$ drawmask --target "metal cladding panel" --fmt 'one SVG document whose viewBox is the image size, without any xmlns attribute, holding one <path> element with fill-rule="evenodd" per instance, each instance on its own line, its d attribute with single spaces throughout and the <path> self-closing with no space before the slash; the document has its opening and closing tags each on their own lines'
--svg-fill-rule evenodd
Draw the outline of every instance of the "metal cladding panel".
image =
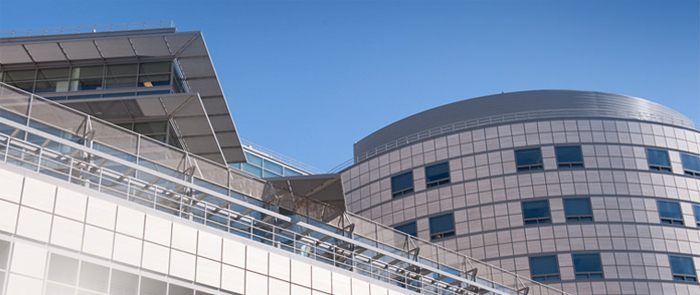
<svg viewBox="0 0 700 295">
<path fill-rule="evenodd" d="M 209 56 L 208 52 L 204 43 L 203 39 L 200 35 L 183 50 L 179 55 L 181 57 L 206 56 Z"/>
<path fill-rule="evenodd" d="M 203 79 L 199 80 L 198 79 L 194 80 L 189 80 L 187 81 L 191 89 L 196 92 L 199 92 L 201 97 L 217 96 L 221 97 L 221 92 L 219 84 L 216 79 Z"/>
<path fill-rule="evenodd" d="M 223 97 L 218 97 L 214 98 L 202 98 L 202 101 L 206 110 L 208 114 L 213 115 L 218 115 L 229 114 L 227 105 Z"/>
<path fill-rule="evenodd" d="M 602 110 L 645 113 L 682 120 L 690 120 L 681 114 L 671 109 L 650 101 L 624 95 L 590 91 L 560 90 L 538 90 L 498 94 L 465 100 L 437 107 L 411 116 L 391 124 L 365 137 L 354 145 L 354 154 L 356 158 L 377 147 L 403 137 L 433 128 L 468 120 L 517 113 L 552 110 L 581 110 L 580 114 L 572 117 L 587 117 L 586 110 Z"/>
<path fill-rule="evenodd" d="M 53 61 L 65 61 L 66 58 L 61 49 L 58 45 L 58 43 L 53 43 L 31 44 L 31 43 L 25 45 L 27 49 L 30 53 L 36 62 Z"/>
<path fill-rule="evenodd" d="M 0 63 L 5 64 L 28 63 L 33 62 L 25 50 L 21 45 L 5 45 L 0 47 Z"/>
<path fill-rule="evenodd" d="M 144 37 L 140 38 L 130 38 L 134 48 L 138 56 L 168 56 L 171 54 L 165 41 L 162 37 Z"/>
<path fill-rule="evenodd" d="M 105 58 L 128 57 L 133 57 L 136 55 L 133 50 L 130 43 L 128 38 L 118 38 L 116 39 L 97 39 L 96 42 L 100 50 Z"/>
<path fill-rule="evenodd" d="M 225 131 L 231 131 L 235 132 L 235 128 L 230 116 L 226 115 L 217 115 L 213 116 L 210 116 L 210 120 L 213 127 L 214 125 L 216 130 Z"/>
<path fill-rule="evenodd" d="M 181 58 L 178 60 L 181 66 L 184 68 L 190 69 L 185 73 L 188 80 L 194 79 L 200 77 L 215 77 L 214 69 L 207 56 L 203 56 L 201 57 Z"/>
<path fill-rule="evenodd" d="M 183 48 L 191 39 L 199 34 L 198 32 L 187 32 L 185 33 L 179 33 L 172 35 L 166 35 L 165 38 L 169 47 L 173 54 L 178 52 L 182 50 Z"/>
<path fill-rule="evenodd" d="M 96 47 L 92 40 L 86 40 L 82 41 L 65 41 L 59 42 L 65 51 L 67 56 L 72 60 L 98 59 L 102 57 Z"/>
</svg>

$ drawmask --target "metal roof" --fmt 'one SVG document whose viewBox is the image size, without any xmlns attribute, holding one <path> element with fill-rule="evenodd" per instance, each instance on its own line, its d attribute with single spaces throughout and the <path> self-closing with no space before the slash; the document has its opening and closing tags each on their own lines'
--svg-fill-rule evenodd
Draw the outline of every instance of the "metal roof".
<svg viewBox="0 0 700 295">
<path fill-rule="evenodd" d="M 225 158 L 225 163 L 234 163 L 245 162 L 245 158 L 236 129 L 201 32 L 177 32 L 175 28 L 154 29 L 58 35 L 0 38 L 0 67 L 9 69 L 14 65 L 31 64 L 40 65 L 52 65 L 73 64 L 98 60 L 134 60 L 158 58 L 176 59 L 183 79 L 189 87 L 190 93 L 198 93 L 215 138 Z M 194 147 L 192 140 L 188 140 L 188 147 Z M 200 126 L 180 126 L 180 128 L 191 128 Z M 163 101 L 170 99 L 170 96 L 162 96 Z M 203 133 L 207 133 L 209 128 L 201 128 Z"/>
</svg>

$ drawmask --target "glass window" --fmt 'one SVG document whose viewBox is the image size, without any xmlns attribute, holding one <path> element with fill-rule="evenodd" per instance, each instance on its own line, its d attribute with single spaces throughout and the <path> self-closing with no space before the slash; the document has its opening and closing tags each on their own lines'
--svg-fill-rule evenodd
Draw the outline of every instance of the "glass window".
<svg viewBox="0 0 700 295">
<path fill-rule="evenodd" d="M 543 169 L 543 164 L 541 150 L 538 146 L 538 148 L 523 149 L 519 150 L 515 150 L 516 166 L 518 171 L 522 171 L 537 170 Z"/>
<path fill-rule="evenodd" d="M 103 76 L 104 66 L 100 65 L 98 66 L 91 66 L 77 67 L 73 67 L 71 73 L 71 78 L 75 79 L 78 78 L 100 78 Z"/>
<path fill-rule="evenodd" d="M 392 196 L 395 197 L 402 196 L 413 192 L 413 179 L 412 170 L 407 172 L 396 176 L 391 177 L 392 192 Z"/>
<path fill-rule="evenodd" d="M 671 172 L 671 166 L 668 154 L 669 153 L 665 150 L 652 149 L 648 148 L 647 150 L 647 156 L 650 169 L 653 170 Z"/>
<path fill-rule="evenodd" d="M 166 133 L 167 121 L 155 121 L 151 122 L 140 122 L 134 124 L 134 131 L 138 133 L 147 135 L 150 134 L 161 134 Z"/>
<path fill-rule="evenodd" d="M 691 257 L 673 256 L 669 256 L 673 278 L 674 280 L 689 281 L 697 281 L 696 273 L 693 261 Z"/>
<path fill-rule="evenodd" d="M 551 256 L 546 256 L 530 257 L 529 260 L 530 264 L 531 276 L 532 280 L 536 281 L 559 280 L 560 278 L 557 258 L 556 255 L 549 255 Z"/>
<path fill-rule="evenodd" d="M 107 65 L 106 68 L 106 76 L 117 76 L 132 75 L 136 75 L 137 73 L 137 64 L 120 64 L 118 65 Z"/>
<path fill-rule="evenodd" d="M 21 70 L 5 71 L 3 77 L 3 82 L 12 82 L 21 81 L 34 80 L 36 70 L 32 69 L 30 70 Z"/>
<path fill-rule="evenodd" d="M 170 284 L 169 286 L 169 290 L 168 295 L 191 295 L 193 294 L 193 290 L 185 287 L 183 287 L 176 285 Z"/>
<path fill-rule="evenodd" d="M 39 69 L 37 75 L 37 80 L 63 79 L 65 79 L 69 78 L 69 68 L 53 68 L 49 69 Z"/>
<path fill-rule="evenodd" d="M 143 295 L 166 295 L 166 283 L 161 281 L 152 279 L 145 277 L 141 277 L 140 294 Z"/>
<path fill-rule="evenodd" d="M 283 174 L 283 167 L 280 165 L 271 161 L 264 159 L 263 163 L 264 165 L 263 169 L 268 170 L 276 174 L 281 175 Z"/>
<path fill-rule="evenodd" d="M 577 279 L 582 278 L 603 278 L 602 266 L 601 264 L 600 255 L 597 253 L 593 253 L 589 254 L 573 254 L 572 257 L 574 265 L 575 275 Z"/>
<path fill-rule="evenodd" d="M 48 278 L 49 280 L 75 286 L 76 284 L 78 269 L 78 260 L 70 258 L 55 254 L 51 254 L 51 258 L 49 267 Z"/>
<path fill-rule="evenodd" d="M 107 292 L 108 283 L 109 279 L 109 269 L 105 267 L 90 263 L 82 262 L 80 273 L 80 280 L 79 287 L 101 292 Z"/>
<path fill-rule="evenodd" d="M 241 170 L 248 173 L 252 174 L 259 177 L 262 177 L 262 168 L 252 165 L 248 163 L 242 163 L 241 166 Z"/>
<path fill-rule="evenodd" d="M 681 154 L 681 159 L 684 171 L 685 174 L 688 175 L 693 176 L 700 177 L 700 157 L 694 155 L 686 154 Z"/>
<path fill-rule="evenodd" d="M 551 223 L 551 218 L 549 205 L 548 200 L 541 200 L 539 201 L 530 201 L 522 203 L 523 210 L 524 224 L 536 224 Z"/>
<path fill-rule="evenodd" d="M 171 62 L 170 61 L 167 61 L 163 62 L 155 62 L 141 63 L 139 69 L 139 74 L 143 74 L 164 73 L 168 73 L 168 75 L 171 71 L 171 67 L 170 69 Z"/>
<path fill-rule="evenodd" d="M 409 235 L 416 236 L 417 236 L 417 226 L 415 221 L 406 224 L 400 225 L 395 227 L 396 230 L 399 231 L 403 232 Z"/>
<path fill-rule="evenodd" d="M 122 77 L 109 77 L 105 78 L 105 88 L 116 88 L 131 87 L 135 87 L 136 85 L 136 76 L 124 76 Z"/>
<path fill-rule="evenodd" d="M 139 76 L 139 81 L 138 86 L 141 87 L 148 87 L 161 86 L 170 85 L 170 75 L 168 74 L 162 74 L 160 75 L 143 75 Z"/>
<path fill-rule="evenodd" d="M 455 231 L 454 218 L 452 213 L 439 216 L 431 217 L 429 221 L 430 227 L 431 236 L 431 240 L 438 239 L 455 235 Z"/>
<path fill-rule="evenodd" d="M 589 198 L 571 198 L 569 199 L 564 199 L 564 204 L 565 214 L 568 221 L 593 221 L 593 218 L 591 206 Z"/>
<path fill-rule="evenodd" d="M 261 167 L 263 166 L 262 159 L 262 158 L 256 155 L 249 153 L 245 153 L 247 162 L 253 165 L 255 165 Z"/>
<path fill-rule="evenodd" d="M 684 224 L 683 219 L 682 213 L 679 202 L 663 201 L 659 200 L 657 203 L 661 222 L 667 224 L 682 225 Z"/>
<path fill-rule="evenodd" d="M 112 278 L 110 284 L 110 295 L 126 295 L 137 294 L 138 286 L 138 281 L 139 279 L 137 275 L 132 274 L 113 269 L 112 272 Z"/>
<path fill-rule="evenodd" d="M 583 159 L 581 150 L 581 146 L 559 146 L 554 148 L 555 149 L 558 166 L 562 168 L 583 168 Z"/>
<path fill-rule="evenodd" d="M 693 209 L 696 222 L 697 227 L 700 227 L 700 205 L 693 205 Z"/>
<path fill-rule="evenodd" d="M 443 163 L 437 164 L 431 166 L 427 166 L 425 171 L 426 173 L 426 186 L 431 187 L 440 185 L 450 183 L 450 176 L 449 165 L 448 161 Z"/>
</svg>

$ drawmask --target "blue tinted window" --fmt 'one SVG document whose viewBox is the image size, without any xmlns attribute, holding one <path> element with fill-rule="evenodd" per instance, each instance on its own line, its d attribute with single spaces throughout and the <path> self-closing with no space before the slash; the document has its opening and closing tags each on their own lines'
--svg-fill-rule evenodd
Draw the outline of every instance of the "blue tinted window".
<svg viewBox="0 0 700 295">
<path fill-rule="evenodd" d="M 560 146 L 555 148 L 557 162 L 559 167 L 568 168 L 576 168 L 583 167 L 583 159 L 581 150 L 581 146 Z"/>
<path fill-rule="evenodd" d="M 647 153 L 648 162 L 651 170 L 655 170 L 662 171 L 671 172 L 671 166 L 668 154 L 669 153 L 665 150 L 652 149 L 648 148 Z"/>
<path fill-rule="evenodd" d="M 443 215 L 430 218 L 429 223 L 430 225 L 431 239 L 438 239 L 446 237 L 453 236 L 455 232 L 454 218 L 452 213 Z"/>
<path fill-rule="evenodd" d="M 560 280 L 557 258 L 554 254 L 549 256 L 530 257 L 530 267 L 532 279 L 536 281 L 556 280 Z"/>
<path fill-rule="evenodd" d="M 284 175 L 287 176 L 298 176 L 303 174 L 301 173 L 296 171 L 288 168 L 285 168 L 284 171 Z"/>
<path fill-rule="evenodd" d="M 254 175 L 258 177 L 262 177 L 262 168 L 255 166 L 252 165 L 248 163 L 241 163 L 241 170 Z"/>
<path fill-rule="evenodd" d="M 413 178 L 412 171 L 411 171 L 395 176 L 391 178 L 392 192 L 392 197 L 396 197 L 411 193 L 413 192 Z"/>
<path fill-rule="evenodd" d="M 572 257 L 573 260 L 576 278 L 602 278 L 603 276 L 602 267 L 599 253 L 594 253 L 592 254 L 573 254 Z"/>
<path fill-rule="evenodd" d="M 262 162 L 262 158 L 258 156 L 254 155 L 250 153 L 245 153 L 246 158 L 247 162 L 256 166 L 261 167 L 263 166 Z"/>
<path fill-rule="evenodd" d="M 282 175 L 283 173 L 283 167 L 280 165 L 271 161 L 264 159 L 264 169 L 267 170 L 268 170 L 276 174 Z"/>
<path fill-rule="evenodd" d="M 693 205 L 693 209 L 696 222 L 696 224 L 699 228 L 700 226 L 700 205 Z"/>
<path fill-rule="evenodd" d="M 426 186 L 429 187 L 445 184 L 450 182 L 449 163 L 445 162 L 446 163 L 442 163 L 426 167 Z"/>
<path fill-rule="evenodd" d="M 520 171 L 536 170 L 543 169 L 543 164 L 541 152 L 541 148 L 532 148 L 528 149 L 515 150 L 515 154 L 517 170 Z"/>
<path fill-rule="evenodd" d="M 660 199 L 657 203 L 660 217 L 662 223 L 670 224 L 683 225 L 683 218 L 682 213 L 679 202 L 661 201 Z"/>
<path fill-rule="evenodd" d="M 674 280 L 693 281 L 697 281 L 697 278 L 693 261 L 691 257 L 673 256 L 669 256 L 669 259 Z"/>
<path fill-rule="evenodd" d="M 589 198 L 573 198 L 571 199 L 564 199 L 564 204 L 565 214 L 568 221 L 593 221 L 593 216 Z"/>
<path fill-rule="evenodd" d="M 688 154 L 681 154 L 681 158 L 684 171 L 686 175 L 688 175 L 700 177 L 700 157 Z"/>
<path fill-rule="evenodd" d="M 417 236 L 417 227 L 416 222 L 413 222 L 398 226 L 395 227 L 396 231 L 397 230 L 413 236 Z"/>
<path fill-rule="evenodd" d="M 531 201 L 522 203 L 523 210 L 524 224 L 530 224 L 551 223 L 550 211 L 549 204 L 547 200 L 542 200 L 540 201 Z"/>
</svg>

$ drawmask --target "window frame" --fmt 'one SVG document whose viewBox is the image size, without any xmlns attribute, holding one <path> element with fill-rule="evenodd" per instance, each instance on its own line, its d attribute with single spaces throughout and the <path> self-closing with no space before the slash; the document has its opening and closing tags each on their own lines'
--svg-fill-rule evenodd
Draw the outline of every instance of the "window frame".
<svg viewBox="0 0 700 295">
<path fill-rule="evenodd" d="M 441 185 L 448 184 L 449 184 L 451 180 L 449 162 L 440 162 L 442 163 L 438 163 L 430 165 L 425 167 L 425 174 L 426 188 L 436 187 Z M 440 178 L 435 180 L 429 181 L 429 176 L 428 171 L 430 168 L 434 168 L 442 165 L 446 165 L 447 167 L 447 177 Z"/>
<path fill-rule="evenodd" d="M 399 197 L 410 194 L 414 192 L 415 185 L 413 177 L 413 172 L 414 171 L 410 170 L 409 171 L 399 174 L 395 175 L 391 177 L 392 197 L 393 198 Z M 410 173 L 411 185 L 412 186 L 399 190 L 395 190 L 394 185 L 394 179 L 404 176 L 409 175 Z"/>
<path fill-rule="evenodd" d="M 567 222 L 590 222 L 594 221 L 591 202 L 589 197 L 586 197 L 582 198 L 565 198 L 564 197 L 563 202 L 565 217 Z M 572 200 L 587 200 L 588 206 L 589 211 L 590 209 L 590 215 L 570 215 L 567 211 L 566 201 L 570 201 Z"/>
<path fill-rule="evenodd" d="M 516 167 L 517 172 L 526 171 L 531 171 L 542 170 L 544 169 L 544 165 L 542 154 L 541 147 L 536 147 L 534 148 L 528 148 L 518 149 L 514 150 L 514 155 Z M 518 153 L 521 152 L 533 151 L 536 150 L 539 152 L 539 163 L 532 164 L 528 164 L 520 165 L 518 159 Z"/>
<path fill-rule="evenodd" d="M 684 225 L 683 214 L 680 204 L 680 202 L 669 201 L 663 200 L 657 200 L 657 210 L 660 218 L 660 222 L 663 224 L 676 225 L 682 226 Z M 664 203 L 673 204 L 677 205 L 678 211 L 680 215 L 680 220 L 679 218 L 671 217 L 666 217 L 662 216 L 659 204 Z"/>
<path fill-rule="evenodd" d="M 547 281 L 561 280 L 561 271 L 558 263 L 558 259 L 557 255 L 541 255 L 537 256 L 529 256 L 529 263 L 531 278 L 534 281 L 540 282 Z M 557 271 L 556 273 L 539 274 L 537 275 L 534 274 L 533 260 L 544 258 L 550 258 L 554 256 L 554 260 Z"/>
<path fill-rule="evenodd" d="M 456 234 L 456 228 L 454 220 L 454 216 L 453 211 L 449 213 L 430 217 L 429 219 L 430 237 L 431 241 L 439 240 L 445 238 L 453 236 Z M 452 223 L 452 229 L 450 230 L 438 232 L 434 232 L 433 223 L 435 219 L 447 217 L 445 216 L 450 216 Z"/>
<path fill-rule="evenodd" d="M 565 146 L 555 146 L 555 155 L 557 163 L 558 168 L 585 168 L 583 158 L 582 149 L 580 145 L 567 145 Z M 580 161 L 568 162 L 564 162 L 560 161 L 560 159 L 559 152 L 560 148 L 572 148 L 574 147 L 578 148 L 578 153 L 580 157 Z"/>
<path fill-rule="evenodd" d="M 694 263 L 692 257 L 675 255 L 669 255 L 669 262 L 672 276 L 674 281 L 678 280 L 679 281 L 683 281 L 698 282 L 698 279 Z M 688 259 L 692 267 L 691 268 L 693 274 L 679 273 L 674 273 L 674 259 L 684 259 L 682 260 Z"/>
<path fill-rule="evenodd" d="M 602 263 L 599 253 L 577 253 L 572 255 L 572 261 L 574 269 L 574 275 L 576 279 L 603 279 L 604 277 Z M 597 265 L 600 271 L 592 271 L 588 272 L 582 271 L 577 271 L 576 256 L 589 256 L 588 260 L 589 259 L 594 256 L 597 258 Z"/>
<path fill-rule="evenodd" d="M 552 223 L 551 216 L 551 208 L 549 202 L 550 201 L 546 199 L 544 200 L 522 201 L 521 203 L 524 226 L 525 225 L 546 224 L 550 224 Z M 538 217 L 532 218 L 526 218 L 525 213 L 526 210 L 525 205 L 530 203 L 546 203 L 548 212 L 547 216 Z"/>
<path fill-rule="evenodd" d="M 687 153 L 680 153 L 684 174 L 687 175 L 696 177 L 700 177 L 700 170 L 695 170 L 691 168 L 687 168 L 686 165 L 687 158 L 694 158 L 700 161 L 700 156 L 695 155 Z"/>
<path fill-rule="evenodd" d="M 647 160 L 649 167 L 650 170 L 655 171 L 668 172 L 672 172 L 672 169 L 669 155 L 667 150 L 652 148 L 646 148 L 646 152 Z M 663 165 L 659 165 L 656 163 L 652 164 L 649 157 L 650 151 L 657 152 L 664 152 L 666 156 L 666 158 L 668 162 L 668 166 Z"/>
</svg>

